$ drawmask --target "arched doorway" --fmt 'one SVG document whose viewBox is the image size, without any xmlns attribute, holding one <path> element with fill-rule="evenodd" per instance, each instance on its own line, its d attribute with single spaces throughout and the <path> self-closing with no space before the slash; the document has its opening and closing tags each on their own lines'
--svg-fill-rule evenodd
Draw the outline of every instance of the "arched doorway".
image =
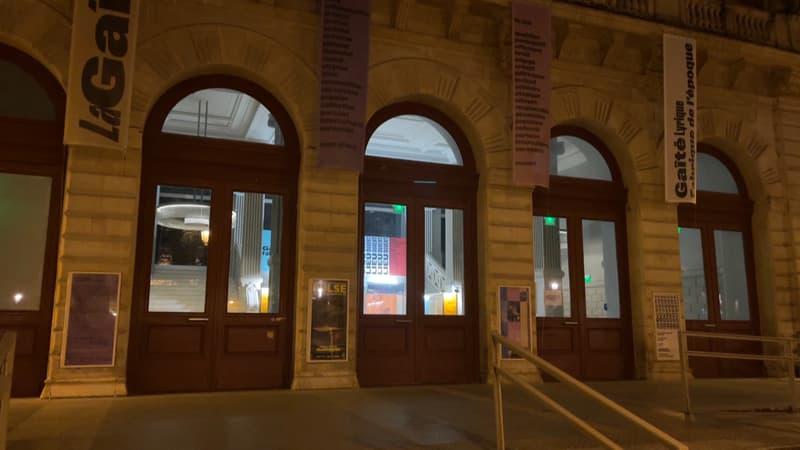
<svg viewBox="0 0 800 450">
<path fill-rule="evenodd" d="M 376 113 L 369 121 L 364 174 L 361 179 L 361 234 L 360 307 L 358 331 L 358 378 L 362 386 L 428 383 L 460 383 L 478 381 L 477 296 L 475 201 L 477 178 L 474 162 L 467 139 L 451 120 L 437 110 L 420 104 L 400 103 L 388 107 Z"/>
<path fill-rule="evenodd" d="M 20 51 L 0 44 L 0 249 L 0 328 L 18 333 L 12 391 L 13 396 L 39 396 L 46 376 L 54 293 L 66 154 L 62 143 L 65 97 L 60 85 L 45 68 Z"/>
<path fill-rule="evenodd" d="M 145 128 L 137 255 L 134 286 L 133 317 L 128 386 L 133 393 L 270 388 L 289 386 L 291 374 L 292 312 L 294 289 L 296 197 L 299 150 L 296 131 L 287 113 L 268 92 L 251 82 L 227 76 L 206 76 L 183 82 L 165 94 L 152 111 Z"/>
<path fill-rule="evenodd" d="M 586 380 L 621 379 L 632 376 L 632 348 L 625 209 L 627 193 L 613 157 L 600 140 L 584 130 L 576 127 L 560 126 L 552 129 L 550 181 L 550 189 L 535 189 L 533 195 L 535 280 L 538 351 L 542 356 L 578 378 Z"/>
<path fill-rule="evenodd" d="M 759 317 L 754 273 L 751 222 L 753 208 L 744 183 L 733 162 L 721 152 L 709 146 L 700 145 L 697 155 L 697 205 L 683 204 L 678 207 L 680 250 L 684 301 L 687 330 L 697 331 L 750 334 L 759 334 Z M 763 376 L 762 362 L 694 358 L 689 361 L 696 377 L 712 377 Z M 709 351 L 759 353 L 761 349 L 759 343 L 689 338 L 689 349 Z"/>
</svg>

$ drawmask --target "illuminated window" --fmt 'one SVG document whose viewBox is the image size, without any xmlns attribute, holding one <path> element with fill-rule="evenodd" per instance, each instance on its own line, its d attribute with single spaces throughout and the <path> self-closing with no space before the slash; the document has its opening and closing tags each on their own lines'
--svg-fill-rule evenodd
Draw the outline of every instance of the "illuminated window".
<svg viewBox="0 0 800 450">
<path fill-rule="evenodd" d="M 428 118 L 416 115 L 398 115 L 381 124 L 375 131 L 370 138 L 366 148 L 366 155 L 387 158 L 450 165 L 462 165 L 462 157 L 455 141 L 448 131 L 436 122 Z"/>
<path fill-rule="evenodd" d="M 612 176 L 608 165 L 601 153 L 591 144 L 580 138 L 573 136 L 565 135 L 556 137 L 551 140 L 551 150 L 550 171 L 551 175 L 558 176 L 589 179 L 605 181 L 612 181 Z"/>
</svg>

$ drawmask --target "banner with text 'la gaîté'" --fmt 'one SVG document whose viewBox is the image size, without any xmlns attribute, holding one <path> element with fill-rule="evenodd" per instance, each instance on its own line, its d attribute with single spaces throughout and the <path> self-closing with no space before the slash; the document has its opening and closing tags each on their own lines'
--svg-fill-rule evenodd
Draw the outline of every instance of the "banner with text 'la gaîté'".
<svg viewBox="0 0 800 450">
<path fill-rule="evenodd" d="M 669 203 L 696 203 L 696 172 L 697 122 L 696 109 L 697 101 L 696 42 L 689 38 L 665 34 L 663 40 L 664 125 L 665 200 Z"/>
</svg>

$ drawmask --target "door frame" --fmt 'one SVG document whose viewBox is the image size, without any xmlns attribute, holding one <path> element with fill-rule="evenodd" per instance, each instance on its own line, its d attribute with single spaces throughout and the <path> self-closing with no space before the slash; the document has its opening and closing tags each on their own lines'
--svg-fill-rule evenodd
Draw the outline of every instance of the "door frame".
<svg viewBox="0 0 800 450">
<path fill-rule="evenodd" d="M 362 349 L 365 345 L 364 328 L 362 324 L 366 321 L 390 322 L 401 316 L 376 316 L 364 318 L 364 204 L 394 202 L 407 205 L 407 316 L 412 320 L 411 335 L 412 384 L 421 384 L 427 382 L 421 361 L 425 323 L 447 322 L 443 317 L 425 316 L 420 304 L 424 288 L 424 258 L 424 207 L 463 209 L 464 229 L 464 299 L 466 339 L 465 382 L 476 382 L 480 380 L 479 358 L 479 318 L 481 314 L 478 297 L 477 236 L 477 219 L 476 204 L 478 177 L 471 148 L 465 134 L 449 117 L 433 107 L 413 102 L 400 102 L 388 106 L 375 113 L 368 122 L 365 146 L 376 129 L 391 118 L 402 115 L 416 115 L 428 118 L 444 128 L 454 138 L 462 159 L 462 166 L 447 165 L 369 156 L 365 156 L 364 170 L 359 178 L 358 281 L 358 319 L 357 342 Z M 364 368 L 363 351 L 357 362 L 357 372 L 360 378 Z M 417 237 L 417 242 L 412 242 L 411 236 Z M 408 384 L 391 382 L 387 384 Z"/>
<path fill-rule="evenodd" d="M 578 331 L 568 328 L 573 339 L 576 333 L 581 348 L 578 352 L 580 378 L 586 378 L 586 364 L 588 352 L 587 326 L 591 323 L 599 324 L 606 320 L 620 320 L 623 360 L 623 379 L 632 379 L 634 370 L 632 308 L 626 214 L 627 190 L 624 186 L 621 172 L 615 158 L 603 141 L 583 128 L 570 125 L 558 125 L 551 130 L 551 137 L 572 136 L 582 139 L 591 145 L 601 154 L 611 173 L 612 182 L 551 175 L 549 188 L 536 188 L 533 193 L 533 205 L 532 212 L 534 216 L 566 217 L 568 225 L 568 249 L 570 273 L 566 275 L 570 283 L 570 298 L 573 318 L 579 321 Z M 586 317 L 585 289 L 580 275 L 583 271 L 583 241 L 582 220 L 612 221 L 615 225 L 618 279 L 620 298 L 620 319 L 590 319 Z M 542 330 L 546 328 L 548 323 L 563 326 L 566 318 L 535 317 L 537 341 L 542 337 Z M 539 345 L 539 354 L 546 357 Z"/>
<path fill-rule="evenodd" d="M 228 75 L 204 75 L 181 82 L 164 94 L 150 113 L 144 130 L 136 264 L 134 274 L 130 348 L 127 375 L 129 391 L 133 393 L 154 392 L 143 385 L 143 376 L 138 371 L 146 352 L 145 324 L 155 322 L 174 323 L 176 318 L 203 315 L 208 317 L 205 355 L 209 373 L 207 388 L 193 389 L 204 391 L 219 390 L 217 367 L 221 358 L 225 327 L 232 317 L 245 324 L 256 321 L 278 323 L 272 315 L 258 314 L 228 313 L 221 298 L 227 298 L 230 234 L 226 227 L 231 222 L 218 210 L 232 201 L 220 197 L 237 191 L 281 195 L 283 199 L 281 231 L 280 317 L 279 353 L 283 353 L 281 387 L 288 387 L 292 380 L 294 356 L 294 321 L 296 254 L 297 192 L 300 158 L 298 135 L 293 122 L 283 106 L 267 91 L 254 82 Z M 158 185 L 168 185 L 207 188 L 212 190 L 210 226 L 220 230 L 213 249 L 209 245 L 208 264 L 214 261 L 217 267 L 207 272 L 205 312 L 201 313 L 148 312 L 149 284 L 151 273 L 156 201 L 155 190 Z M 284 145 L 276 145 L 162 133 L 161 128 L 169 112 L 183 98 L 196 91 L 211 88 L 233 89 L 251 96 L 265 106 L 276 119 L 283 134 Z"/>
<path fill-rule="evenodd" d="M 63 142 L 66 95 L 61 85 L 46 68 L 29 55 L 13 47 L 0 43 L 0 59 L 12 63 L 30 75 L 46 93 L 55 110 L 55 119 L 50 121 L 5 117 L 0 117 L 0 172 L 47 177 L 51 178 L 51 189 L 39 309 L 35 311 L 0 311 L 0 328 L 20 329 L 34 327 L 36 331 L 31 339 L 18 333 L 17 340 L 16 364 L 12 386 L 12 396 L 38 396 L 43 389 L 49 362 L 49 354 L 55 291 L 57 280 L 57 270 L 67 157 L 67 149 Z M 25 376 L 25 367 L 30 367 L 36 375 L 32 377 Z"/>
</svg>

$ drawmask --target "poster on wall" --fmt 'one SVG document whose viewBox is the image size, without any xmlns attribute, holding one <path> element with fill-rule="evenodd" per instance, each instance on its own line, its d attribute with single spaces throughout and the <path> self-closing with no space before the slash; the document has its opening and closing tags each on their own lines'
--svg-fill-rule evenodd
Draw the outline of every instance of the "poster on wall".
<svg viewBox="0 0 800 450">
<path fill-rule="evenodd" d="M 696 203 L 696 152 L 697 126 L 696 107 L 697 103 L 696 46 L 695 40 L 686 37 L 664 34 L 663 39 L 664 127 L 665 199 L 667 203 Z"/>
<path fill-rule="evenodd" d="M 677 361 L 680 357 L 679 349 L 680 311 L 680 303 L 678 294 L 670 293 L 663 293 L 659 294 L 654 294 L 653 299 L 656 327 L 656 352 L 657 360 L 664 361 Z"/>
<path fill-rule="evenodd" d="M 74 6 L 68 80 L 64 144 L 123 149 L 127 147 L 134 68 L 134 56 L 136 47 L 139 0 L 118 0 L 114 1 L 75 1 Z"/>
<path fill-rule="evenodd" d="M 62 352 L 62 367 L 102 367 L 114 365 L 121 273 L 94 273 L 70 272 L 68 279 L 66 306 L 66 342 Z"/>
<path fill-rule="evenodd" d="M 348 301 L 348 281 L 335 279 L 311 279 L 310 284 L 309 333 L 309 362 L 347 361 L 347 323 Z"/>
<path fill-rule="evenodd" d="M 322 167 L 348 169 L 362 171 L 364 152 L 369 46 L 370 0 L 322 0 L 321 60 L 318 165 Z"/>
<path fill-rule="evenodd" d="M 530 287 L 499 286 L 498 291 L 500 327 L 501 335 L 508 338 L 522 347 L 529 350 L 531 349 L 531 343 L 530 338 L 531 332 L 530 321 Z M 503 346 L 502 357 L 507 359 L 514 358 L 521 358 L 508 349 Z"/>
<path fill-rule="evenodd" d="M 549 185 L 550 146 L 550 112 L 551 84 L 550 71 L 552 55 L 551 20 L 550 8 L 515 0 L 512 4 L 512 68 L 513 130 L 512 134 L 513 156 L 512 177 L 515 184 L 529 187 Z"/>
</svg>

